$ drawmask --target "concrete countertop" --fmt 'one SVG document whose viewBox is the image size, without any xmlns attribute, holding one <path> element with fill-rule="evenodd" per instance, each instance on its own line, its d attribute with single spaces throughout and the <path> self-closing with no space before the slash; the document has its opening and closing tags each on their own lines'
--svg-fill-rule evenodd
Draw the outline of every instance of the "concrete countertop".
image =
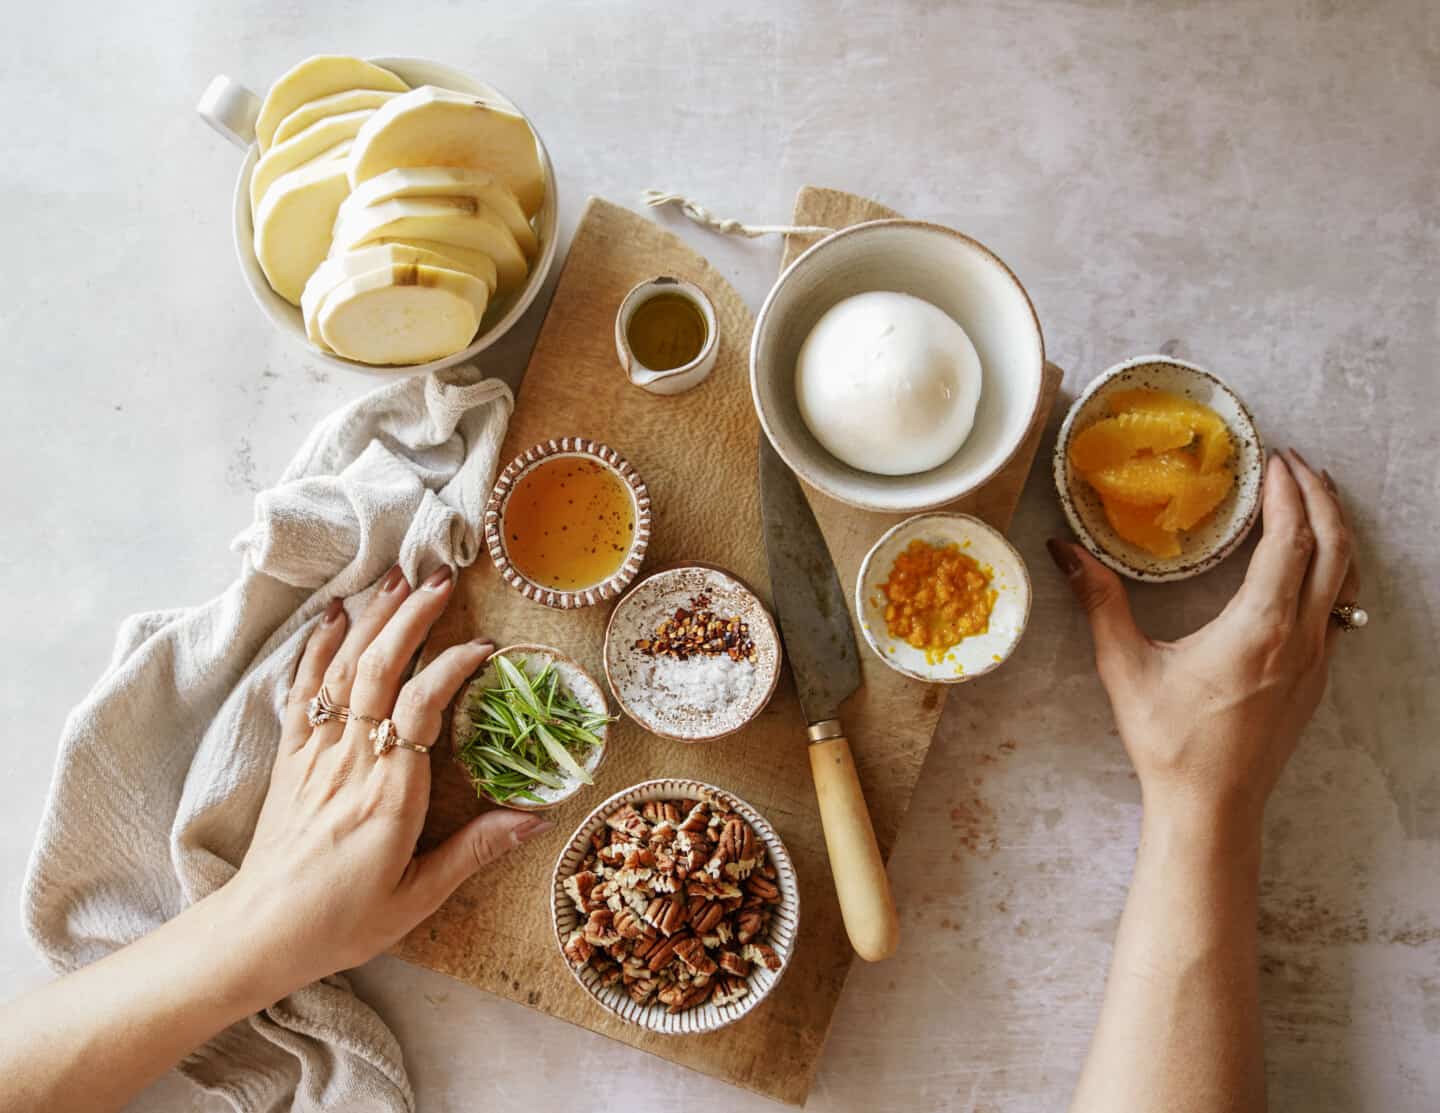
<svg viewBox="0 0 1440 1113">
<path fill-rule="evenodd" d="M 432 56 L 483 75 L 527 106 L 558 163 L 567 236 L 587 192 L 631 205 L 645 186 L 682 189 L 725 216 L 781 222 L 802 183 L 841 187 L 972 233 L 1000 253 L 1028 285 L 1069 394 L 1118 359 L 1163 347 L 1214 368 L 1246 397 L 1271 445 L 1294 444 L 1336 473 L 1357 523 L 1371 627 L 1344 644 L 1331 690 L 1269 809 L 1261 931 L 1272 1107 L 1281 1111 L 1432 1110 L 1440 1103 L 1440 747 L 1436 650 L 1440 581 L 1437 260 L 1440 241 L 1440 9 L 1426 0 L 1219 2 L 632 4 L 263 3 L 132 5 L 80 1 L 27 5 L 8 16 L 0 60 L 6 134 L 0 172 L 6 266 L 0 274 L 5 545 L 0 546 L 0 708 L 9 756 L 0 791 L 5 916 L 0 927 L 0 995 L 10 996 L 48 976 L 19 931 L 18 892 L 64 717 L 101 671 L 125 614 L 198 601 L 219 592 L 237 565 L 227 546 L 311 424 L 376 380 L 326 369 L 271 330 L 246 293 L 230 242 L 230 195 L 239 158 L 191 110 L 210 76 L 224 71 L 257 89 L 303 55 L 325 51 Z M 1034 473 L 1012 532 L 1036 579 L 1031 631 L 1010 665 L 953 697 L 892 864 L 906 941 L 895 961 L 854 971 L 836 1019 L 809 1108 L 1051 1111 L 1064 1105 L 1090 1036 L 1138 833 L 1139 797 L 1092 669 L 1087 631 L 1042 547 L 1064 524 L 1043 463 Z M 357 986 L 399 1033 L 424 1111 L 528 1107 L 775 1109 L 774 1105 L 388 958 L 359 971 Z M 1216 614 L 1243 574 L 1244 553 L 1198 582 L 1135 590 L 1136 611 L 1151 633 L 1176 636 Z M 757 306 L 776 270 L 777 242 L 738 243 L 676 225 Z M 133 1105 L 143 1111 L 214 1108 L 171 1077 Z M 515 343 L 492 366 L 512 372 L 524 349 Z"/>
</svg>

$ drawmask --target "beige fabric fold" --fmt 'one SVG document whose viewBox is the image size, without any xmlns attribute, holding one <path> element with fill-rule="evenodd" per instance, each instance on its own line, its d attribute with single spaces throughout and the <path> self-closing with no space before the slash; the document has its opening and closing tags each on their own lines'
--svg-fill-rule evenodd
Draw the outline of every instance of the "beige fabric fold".
<svg viewBox="0 0 1440 1113">
<path fill-rule="evenodd" d="M 60 742 L 56 770 L 24 888 L 23 911 L 29 934 L 48 961 L 61 972 L 85 965 L 153 929 L 228 881 L 244 857 L 263 798 L 279 737 L 281 708 L 303 643 L 331 597 L 349 598 L 351 614 L 363 605 L 374 581 L 398 560 L 413 583 L 442 564 L 467 566 L 481 550 L 480 519 L 513 403 L 509 388 L 469 367 L 388 384 L 331 415 L 313 430 L 276 485 L 256 496 L 254 521 L 234 540 L 239 576 L 222 595 L 201 605 L 134 615 L 122 624 L 111 662 L 86 699 L 68 716 Z M 245 1113 L 334 1110 L 393 1113 L 415 1109 L 400 1048 L 384 1022 L 337 975 L 299 990 L 270 1009 L 233 1026 L 180 1065 L 185 1075 Z"/>
</svg>

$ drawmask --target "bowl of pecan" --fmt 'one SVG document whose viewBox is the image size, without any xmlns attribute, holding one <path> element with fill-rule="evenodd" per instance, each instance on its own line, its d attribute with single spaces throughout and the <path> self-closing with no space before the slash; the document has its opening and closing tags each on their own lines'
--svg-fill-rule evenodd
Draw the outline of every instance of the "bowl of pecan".
<svg viewBox="0 0 1440 1113">
<path fill-rule="evenodd" d="M 711 1032 L 743 1018 L 776 987 L 788 964 L 799 928 L 799 887 L 790 857 L 774 828 L 747 802 L 715 786 L 682 778 L 646 781 L 611 797 L 586 817 L 560 856 L 553 875 L 552 900 L 556 940 L 577 983 L 603 1008 L 626 1021 L 665 1035 Z"/>
</svg>

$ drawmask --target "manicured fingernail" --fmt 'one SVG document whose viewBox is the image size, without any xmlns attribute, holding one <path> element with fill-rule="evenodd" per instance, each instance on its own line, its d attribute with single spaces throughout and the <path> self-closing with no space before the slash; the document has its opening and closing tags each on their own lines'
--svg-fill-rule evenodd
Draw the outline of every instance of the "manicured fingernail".
<svg viewBox="0 0 1440 1113">
<path fill-rule="evenodd" d="M 1068 577 L 1076 575 L 1081 570 L 1081 563 L 1072 546 L 1054 538 L 1049 538 L 1046 542 L 1047 549 L 1053 561 L 1061 572 Z"/>
<path fill-rule="evenodd" d="M 323 623 L 327 625 L 335 623 L 341 616 L 344 612 L 343 600 L 337 597 L 331 600 L 324 613 Z"/>
<path fill-rule="evenodd" d="M 551 830 L 556 824 L 539 816 L 530 816 L 511 830 L 512 838 L 517 845 L 521 844 L 532 838 Z"/>
<path fill-rule="evenodd" d="M 468 644 L 473 648 L 489 652 L 494 652 L 495 645 L 492 639 L 482 637 L 471 640 Z"/>
<path fill-rule="evenodd" d="M 1337 487 L 1328 469 L 1322 469 L 1321 475 L 1323 483 L 1328 491 L 1333 494 L 1337 493 Z"/>
<path fill-rule="evenodd" d="M 446 586 L 451 580 L 453 572 L 449 565 L 444 565 L 431 574 L 424 582 L 424 587 L 431 590 L 438 590 Z"/>
<path fill-rule="evenodd" d="M 382 583 L 381 590 L 387 592 L 397 589 L 404 580 L 404 571 L 398 563 L 388 572 Z"/>
</svg>

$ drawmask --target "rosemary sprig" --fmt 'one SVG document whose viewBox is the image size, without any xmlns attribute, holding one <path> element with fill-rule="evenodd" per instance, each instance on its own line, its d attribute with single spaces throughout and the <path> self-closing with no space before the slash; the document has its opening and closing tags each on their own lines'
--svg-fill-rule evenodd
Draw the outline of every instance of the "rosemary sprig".
<svg viewBox="0 0 1440 1113">
<path fill-rule="evenodd" d="M 583 766 L 590 750 L 603 744 L 598 734 L 613 718 L 588 708 L 563 686 L 554 664 L 549 662 L 532 678 L 523 666 L 499 655 L 492 659 L 501 681 L 492 687 L 475 686 L 467 701 L 473 727 L 470 737 L 461 741 L 458 757 L 478 786 L 501 803 L 516 799 L 543 803 L 534 790 L 538 786 L 560 789 L 568 778 L 594 783 Z"/>
</svg>

